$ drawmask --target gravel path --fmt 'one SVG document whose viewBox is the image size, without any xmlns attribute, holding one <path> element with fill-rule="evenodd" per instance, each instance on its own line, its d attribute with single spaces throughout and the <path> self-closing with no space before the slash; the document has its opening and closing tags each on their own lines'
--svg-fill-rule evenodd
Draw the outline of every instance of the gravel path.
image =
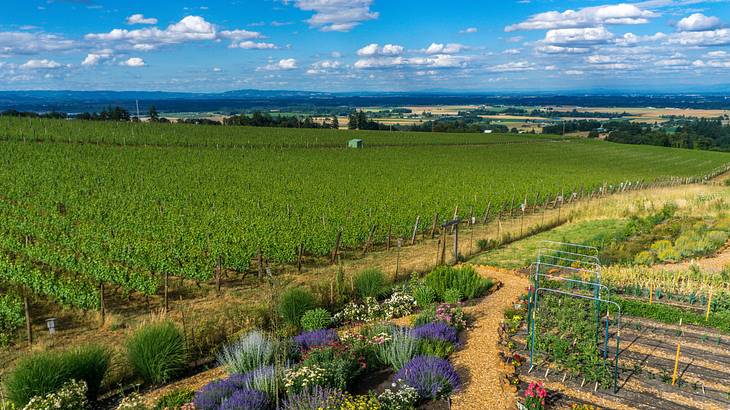
<svg viewBox="0 0 730 410">
<path fill-rule="evenodd" d="M 451 357 L 464 383 L 466 387 L 452 398 L 452 409 L 471 409 L 510 410 L 515 408 L 515 396 L 513 388 L 508 385 L 505 378 L 506 369 L 499 356 L 499 338 L 498 329 L 504 317 L 502 313 L 527 291 L 528 279 L 512 272 L 489 267 L 476 267 L 481 276 L 492 278 L 502 283 L 502 287 L 487 297 L 477 305 L 464 309 L 476 318 L 475 328 L 468 332 L 466 345 Z"/>
</svg>

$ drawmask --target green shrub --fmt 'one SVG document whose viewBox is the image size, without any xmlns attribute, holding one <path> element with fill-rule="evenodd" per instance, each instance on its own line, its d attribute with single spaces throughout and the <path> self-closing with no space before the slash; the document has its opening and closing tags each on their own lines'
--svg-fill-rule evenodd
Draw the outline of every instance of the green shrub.
<svg viewBox="0 0 730 410">
<path fill-rule="evenodd" d="M 310 331 L 322 329 L 330 327 L 332 323 L 332 317 L 330 313 L 326 310 L 321 308 L 316 309 L 308 310 L 303 316 L 301 320 L 301 325 L 302 329 L 306 331 Z"/>
<path fill-rule="evenodd" d="M 714 230 L 713 231 L 709 231 L 706 235 L 708 241 L 710 242 L 714 249 L 713 250 L 718 248 L 724 245 L 728 241 L 729 235 L 727 232 Z"/>
<path fill-rule="evenodd" d="M 652 266 L 655 262 L 655 258 L 654 254 L 650 251 L 642 251 L 637 254 L 634 258 L 634 263 L 641 265 Z"/>
<path fill-rule="evenodd" d="M 287 324 L 294 328 L 299 328 L 302 316 L 309 310 L 316 308 L 316 302 L 314 296 L 306 290 L 299 288 L 289 288 L 282 293 L 279 303 L 279 313 Z"/>
<path fill-rule="evenodd" d="M 385 290 L 387 281 L 386 276 L 383 272 L 377 269 L 368 269 L 358 273 L 354 278 L 354 285 L 357 295 L 362 299 L 369 297 L 377 298 L 383 295 Z"/>
<path fill-rule="evenodd" d="M 34 396 L 43 397 L 60 389 L 71 380 L 83 381 L 85 384 L 84 389 L 87 393 L 89 399 L 94 400 L 98 394 L 101 383 L 108 369 L 110 361 L 110 354 L 105 348 L 94 345 L 89 345 L 63 352 L 41 352 L 32 354 L 20 360 L 5 380 L 5 388 L 9 400 L 21 407 L 28 403 Z"/>
<path fill-rule="evenodd" d="M 6 294 L 4 295 L 0 295 L 0 347 L 4 347 L 10 344 L 14 337 L 17 331 L 23 324 L 25 322 L 22 301 L 18 296 L 10 294 Z"/>
<path fill-rule="evenodd" d="M 437 295 L 433 288 L 429 286 L 421 284 L 414 287 L 411 292 L 413 297 L 416 301 L 416 305 L 421 308 L 424 308 L 434 303 L 436 300 Z"/>
<path fill-rule="evenodd" d="M 182 388 L 178 388 L 162 396 L 155 405 L 154 410 L 179 410 L 184 405 L 193 401 L 195 394 L 193 390 Z"/>
<path fill-rule="evenodd" d="M 651 249 L 656 253 L 658 259 L 662 261 L 677 262 L 680 258 L 680 254 L 674 247 L 670 241 L 666 240 L 659 240 L 651 245 Z"/>
<path fill-rule="evenodd" d="M 162 322 L 144 326 L 136 331 L 127 342 L 127 353 L 129 362 L 135 374 L 148 384 L 162 384 L 172 379 L 183 371 L 187 365 L 187 358 L 184 337 L 179 329 L 171 322 Z"/>
<path fill-rule="evenodd" d="M 435 321 L 436 309 L 435 305 L 432 305 L 422 310 L 413 320 L 412 326 L 417 327 L 430 323 Z"/>
<path fill-rule="evenodd" d="M 448 341 L 440 340 L 423 339 L 420 341 L 419 350 L 420 354 L 422 355 L 439 357 L 445 359 L 453 353 L 455 349 L 454 345 Z"/>
<path fill-rule="evenodd" d="M 275 341 L 260 331 L 254 330 L 242 337 L 237 341 L 229 345 L 223 346 L 217 357 L 218 363 L 225 368 L 231 373 L 242 374 L 272 363 L 274 358 L 276 347 Z"/>
<path fill-rule="evenodd" d="M 399 370 L 414 357 L 418 354 L 419 350 L 420 341 L 414 337 L 411 330 L 407 328 L 397 328 L 391 334 L 391 340 L 378 346 L 377 355 L 380 362 L 389 366 L 395 370 Z"/>
<path fill-rule="evenodd" d="M 463 298 L 472 299 L 483 295 L 493 284 L 491 280 L 483 278 L 477 274 L 473 268 L 469 266 L 457 269 L 452 267 L 442 266 L 435 269 L 428 274 L 425 279 L 426 284 L 435 290 L 439 300 L 443 301 L 447 290 L 452 289 L 457 289 Z"/>
<path fill-rule="evenodd" d="M 462 295 L 459 289 L 451 288 L 453 289 L 447 289 L 444 293 L 443 300 L 445 303 L 454 304 L 460 303 L 462 299 Z"/>
</svg>

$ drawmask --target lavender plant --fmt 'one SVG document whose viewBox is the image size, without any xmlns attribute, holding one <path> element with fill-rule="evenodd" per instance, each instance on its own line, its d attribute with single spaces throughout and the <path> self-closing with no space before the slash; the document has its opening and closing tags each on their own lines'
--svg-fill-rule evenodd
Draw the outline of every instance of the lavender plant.
<svg viewBox="0 0 730 410">
<path fill-rule="evenodd" d="M 454 391 L 459 389 L 460 385 L 460 380 L 458 375 L 451 364 L 446 360 L 435 357 L 425 356 L 417 356 L 409 362 L 396 374 L 395 378 L 403 380 L 406 384 L 415 388 L 422 399 L 430 400 L 437 399 L 448 396 Z"/>
<path fill-rule="evenodd" d="M 336 331 L 332 329 L 322 329 L 309 332 L 304 332 L 294 338 L 295 345 L 299 348 L 300 351 L 305 351 L 318 346 L 322 346 L 339 340 L 339 338 Z"/>
<path fill-rule="evenodd" d="M 224 401 L 220 407 L 220 410 L 266 410 L 270 408 L 270 398 L 263 392 L 251 389 L 242 389 L 233 393 L 229 398 Z"/>
</svg>

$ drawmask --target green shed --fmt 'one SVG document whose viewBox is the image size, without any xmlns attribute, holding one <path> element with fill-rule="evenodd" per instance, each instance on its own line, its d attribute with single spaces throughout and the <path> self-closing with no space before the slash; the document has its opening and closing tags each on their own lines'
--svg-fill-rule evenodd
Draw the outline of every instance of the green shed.
<svg viewBox="0 0 730 410">
<path fill-rule="evenodd" d="M 363 148 L 364 146 L 364 141 L 361 139 L 352 139 L 348 141 L 348 147 L 351 148 Z"/>
</svg>

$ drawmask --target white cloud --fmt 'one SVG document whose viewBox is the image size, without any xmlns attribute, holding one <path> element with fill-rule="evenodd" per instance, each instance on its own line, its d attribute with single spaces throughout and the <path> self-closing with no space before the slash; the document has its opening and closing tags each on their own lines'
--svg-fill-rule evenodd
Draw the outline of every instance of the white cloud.
<svg viewBox="0 0 730 410">
<path fill-rule="evenodd" d="M 142 14 L 134 14 L 126 18 L 126 24 L 131 25 L 143 24 L 146 25 L 154 25 L 159 21 L 155 18 L 147 18 Z"/>
<path fill-rule="evenodd" d="M 698 12 L 680 20 L 677 24 L 677 29 L 681 31 L 704 31 L 719 28 L 721 24 L 720 19 L 716 17 L 709 17 Z"/>
<path fill-rule="evenodd" d="M 489 71 L 496 72 L 515 72 L 532 71 L 536 69 L 534 64 L 527 61 L 521 61 L 517 62 L 510 62 L 503 64 L 493 66 L 489 68 Z"/>
<path fill-rule="evenodd" d="M 274 43 L 258 42 L 248 41 L 244 41 L 237 44 L 231 45 L 231 48 L 254 49 L 258 50 L 271 49 L 276 49 L 277 47 Z"/>
<path fill-rule="evenodd" d="M 341 67 L 341 62 L 334 60 L 324 60 L 313 63 L 309 68 L 306 73 L 310 75 L 322 74 L 326 74 L 338 69 Z"/>
<path fill-rule="evenodd" d="M 210 41 L 222 39 L 228 39 L 235 44 L 244 41 L 263 37 L 261 33 L 245 30 L 226 30 L 218 32 L 217 27 L 200 16 L 189 15 L 164 29 L 153 27 L 130 30 L 117 28 L 105 33 L 91 33 L 84 36 L 88 40 L 109 43 L 121 43 L 139 51 L 149 51 L 164 45 L 176 44 L 193 41 Z"/>
<path fill-rule="evenodd" d="M 141 58 L 136 57 L 132 57 L 120 63 L 120 65 L 121 65 L 129 67 L 143 67 L 146 65 L 144 60 Z"/>
<path fill-rule="evenodd" d="M 730 53 L 729 53 L 725 51 L 713 51 L 707 53 L 707 56 L 713 58 L 721 58 L 730 57 Z"/>
<path fill-rule="evenodd" d="M 426 54 L 456 54 L 460 52 L 466 48 L 464 45 L 456 43 L 451 43 L 446 45 L 439 43 L 432 43 L 425 51 Z"/>
<path fill-rule="evenodd" d="M 730 29 L 715 29 L 717 30 L 701 31 L 689 31 L 674 33 L 670 34 L 667 38 L 667 43 L 672 45 L 693 46 L 713 46 L 726 45 L 730 44 Z"/>
<path fill-rule="evenodd" d="M 532 16 L 526 21 L 505 27 L 505 31 L 509 32 L 519 30 L 543 30 L 565 28 L 583 28 L 604 25 L 622 25 L 645 24 L 652 18 L 658 17 L 658 14 L 649 10 L 643 10 L 638 5 L 621 3 L 623 4 L 601 6 L 584 8 L 579 10 L 567 10 L 563 12 L 553 11 L 541 13 Z"/>
<path fill-rule="evenodd" d="M 308 21 L 310 27 L 317 27 L 322 31 L 335 31 L 346 32 L 351 30 L 358 25 L 365 21 L 377 19 L 380 13 L 369 10 L 374 0 L 293 0 L 296 7 L 302 10 L 316 12 Z M 285 4 L 289 1 L 284 0 Z"/>
<path fill-rule="evenodd" d="M 381 47 L 378 43 L 373 43 L 363 47 L 357 51 L 357 55 L 364 57 L 379 56 L 395 56 L 403 54 L 404 48 L 399 45 L 390 44 L 386 44 Z"/>
<path fill-rule="evenodd" d="M 584 71 L 578 70 L 567 70 L 563 73 L 566 75 L 575 76 L 580 76 L 584 74 Z"/>
<path fill-rule="evenodd" d="M 445 69 L 463 67 L 467 64 L 468 58 L 464 57 L 445 54 L 439 54 L 422 57 L 413 57 L 407 58 L 399 56 L 395 57 L 380 56 L 361 59 L 355 62 L 354 67 L 358 69 L 382 69 L 400 67 L 412 67 Z"/>
<path fill-rule="evenodd" d="M 667 59 L 662 59 L 655 62 L 656 67 L 657 66 L 664 67 L 671 67 L 686 66 L 690 64 L 689 60 L 678 58 L 671 58 Z"/>
<path fill-rule="evenodd" d="M 510 55 L 514 55 L 522 53 L 520 49 L 510 48 L 512 49 L 507 49 L 502 52 L 502 54 Z"/>
<path fill-rule="evenodd" d="M 463 30 L 459 30 L 461 31 L 458 33 L 465 34 L 470 34 L 477 33 L 478 31 L 478 29 L 474 27 L 470 27 Z"/>
<path fill-rule="evenodd" d="M 551 45 L 547 45 L 543 46 L 535 47 L 535 51 L 542 54 L 583 54 L 587 53 L 591 51 L 591 49 L 586 47 L 567 47 Z"/>
<path fill-rule="evenodd" d="M 111 50 L 103 50 L 103 51 L 91 53 L 87 54 L 86 58 L 80 63 L 84 66 L 93 66 L 97 65 L 101 62 L 111 57 Z"/>
<path fill-rule="evenodd" d="M 26 55 L 69 50 L 76 48 L 80 45 L 76 42 L 57 35 L 41 33 L 21 32 L 0 32 L 0 56 L 5 55 Z"/>
<path fill-rule="evenodd" d="M 25 63 L 20 66 L 21 69 L 27 69 L 31 70 L 38 69 L 54 69 L 61 68 L 63 65 L 53 60 L 45 59 L 31 59 Z"/>
<path fill-rule="evenodd" d="M 547 44 L 562 46 L 571 45 L 588 45 L 603 44 L 607 43 L 613 39 L 614 35 L 604 27 L 590 27 L 587 28 L 552 29 L 547 32 L 543 42 Z"/>
<path fill-rule="evenodd" d="M 277 62 L 272 62 L 264 66 L 257 69 L 257 71 L 286 71 L 293 70 L 297 68 L 297 60 L 292 58 L 287 59 L 282 59 Z"/>
</svg>

